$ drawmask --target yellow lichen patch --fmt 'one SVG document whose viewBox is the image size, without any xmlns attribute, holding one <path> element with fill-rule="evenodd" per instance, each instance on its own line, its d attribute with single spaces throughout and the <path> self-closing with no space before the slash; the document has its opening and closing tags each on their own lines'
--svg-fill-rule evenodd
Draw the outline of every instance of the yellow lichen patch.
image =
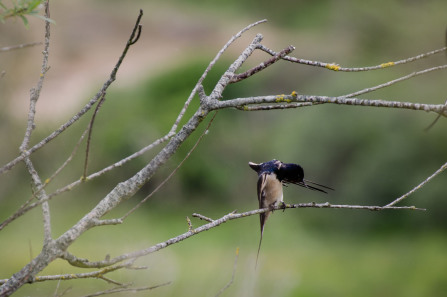
<svg viewBox="0 0 447 297">
<path fill-rule="evenodd" d="M 296 91 L 292 91 L 291 96 L 295 98 L 296 98 L 298 94 L 297 93 Z"/>
<path fill-rule="evenodd" d="M 330 70 L 337 71 L 340 69 L 340 66 L 335 64 L 326 64 L 326 66 L 325 67 Z"/>
<path fill-rule="evenodd" d="M 293 101 L 290 99 L 285 99 L 285 95 L 283 94 L 279 95 L 277 95 L 276 98 L 276 103 L 285 102 L 289 103 Z"/>
<path fill-rule="evenodd" d="M 386 62 L 388 63 L 384 63 L 380 65 L 382 68 L 391 67 L 389 66 L 394 66 L 395 63 L 393 62 Z"/>
<path fill-rule="evenodd" d="M 286 95 L 282 94 L 281 95 L 277 95 L 276 98 L 276 100 L 275 100 L 277 103 L 285 101 L 284 100 L 284 96 Z"/>
</svg>

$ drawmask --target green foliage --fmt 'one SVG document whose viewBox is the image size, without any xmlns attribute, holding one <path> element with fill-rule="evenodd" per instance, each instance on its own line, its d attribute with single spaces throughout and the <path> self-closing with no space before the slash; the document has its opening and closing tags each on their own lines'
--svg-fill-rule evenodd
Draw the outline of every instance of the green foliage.
<svg viewBox="0 0 447 297">
<path fill-rule="evenodd" d="M 29 24 L 27 16 L 32 16 L 54 23 L 54 21 L 44 16 L 38 14 L 41 4 L 45 1 L 41 0 L 11 0 L 11 4 L 9 8 L 0 0 L 0 22 L 4 23 L 6 19 L 11 18 L 15 18 L 17 17 L 21 19 L 26 27 L 28 28 Z"/>
</svg>

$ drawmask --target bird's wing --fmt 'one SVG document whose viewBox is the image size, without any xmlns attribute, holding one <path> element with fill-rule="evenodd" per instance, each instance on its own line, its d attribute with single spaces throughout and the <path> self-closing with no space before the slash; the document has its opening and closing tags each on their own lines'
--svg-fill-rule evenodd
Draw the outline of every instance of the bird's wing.
<svg viewBox="0 0 447 297">
<path fill-rule="evenodd" d="M 327 189 L 333 190 L 332 188 L 304 179 L 304 172 L 301 166 L 297 164 L 289 163 L 282 163 L 278 170 L 277 174 L 279 178 L 283 183 L 288 184 L 295 184 L 307 188 L 311 190 L 318 191 L 325 193 L 327 193 L 326 191 L 315 186 L 317 186 Z M 313 186 L 308 184 L 313 184 Z"/>
<path fill-rule="evenodd" d="M 257 192 L 258 196 L 259 208 L 263 208 L 268 207 L 265 202 L 265 192 L 264 190 L 267 182 L 267 173 L 263 173 L 259 175 L 257 186 Z M 260 214 L 260 218 L 261 236 L 262 236 L 264 228 L 265 222 L 268 216 L 268 213 L 262 213 Z"/>
<path fill-rule="evenodd" d="M 260 209 L 268 206 L 265 203 L 265 191 L 264 191 L 267 181 L 267 173 L 263 173 L 259 175 L 257 186 L 257 190 L 259 206 Z M 262 242 L 265 223 L 267 219 L 270 214 L 270 211 L 264 213 L 260 213 L 260 225 L 261 233 L 258 248 L 256 260 L 256 267 L 257 265 L 258 259 L 261 246 Z"/>
</svg>

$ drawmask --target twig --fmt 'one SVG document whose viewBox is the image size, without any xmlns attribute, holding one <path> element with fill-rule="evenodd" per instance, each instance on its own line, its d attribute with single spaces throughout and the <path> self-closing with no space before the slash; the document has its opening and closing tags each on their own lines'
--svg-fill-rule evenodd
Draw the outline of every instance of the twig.
<svg viewBox="0 0 447 297">
<path fill-rule="evenodd" d="M 87 175 L 88 159 L 90 148 L 91 139 L 93 128 L 94 122 L 97 114 L 102 104 L 105 100 L 105 96 L 106 94 L 104 91 L 101 96 L 96 107 L 94 111 L 90 122 L 88 126 L 88 133 L 86 149 L 85 156 L 84 169 L 83 173 L 82 180 L 85 180 Z M 130 43 L 133 44 L 137 41 Z"/>
<path fill-rule="evenodd" d="M 149 287 L 135 287 L 137 288 L 127 287 L 115 288 L 95 293 L 87 295 L 82 296 L 84 297 L 94 297 L 108 294 L 124 292 L 128 292 L 137 293 L 135 292 L 150 290 L 169 285 L 171 284 L 171 282 L 167 282 L 165 283 Z"/>
<path fill-rule="evenodd" d="M 36 105 L 39 98 L 47 70 L 49 70 L 48 63 L 50 40 L 50 22 L 46 20 L 45 23 L 45 44 L 43 52 L 43 58 L 40 75 L 36 87 L 31 89 L 29 110 L 27 127 L 25 133 L 22 143 L 19 148 L 21 152 L 26 152 L 29 146 L 31 134 L 35 127 L 35 123 Z M 44 245 L 47 245 L 52 240 L 51 235 L 51 226 L 50 211 L 48 202 L 42 203 L 42 208 L 44 232 Z M 35 189 L 43 189 L 43 184 L 28 154 L 24 159 L 25 165 L 32 179 Z M 40 200 L 46 199 L 47 197 L 44 190 L 40 190 L 36 197 Z M 49 18 L 49 0 L 45 1 L 45 13 L 47 18 Z"/>
<path fill-rule="evenodd" d="M 447 169 L 447 163 L 446 163 L 443 165 L 436 171 L 430 176 L 421 183 L 405 194 L 401 196 L 385 206 L 386 207 L 391 207 L 396 204 L 403 200 L 421 188 L 426 184 L 432 179 L 438 175 L 446 169 Z"/>
<path fill-rule="evenodd" d="M 186 219 L 188 226 L 188 231 L 194 230 L 193 229 L 192 223 L 189 217 L 187 216 L 186 215 Z"/>
<path fill-rule="evenodd" d="M 103 268 L 97 271 L 88 272 L 84 273 L 70 274 L 52 275 L 40 276 L 36 276 L 28 280 L 28 283 L 42 282 L 47 281 L 55 281 L 53 280 L 61 281 L 89 278 L 99 278 L 111 283 L 117 284 L 117 283 L 109 279 L 102 277 L 106 274 L 115 271 L 119 269 L 126 268 L 130 267 L 133 264 L 134 260 L 131 260 L 121 264 Z M 0 280 L 0 285 L 5 283 L 9 280 L 7 279 Z"/>
<path fill-rule="evenodd" d="M 358 96 L 363 94 L 372 92 L 382 88 L 388 87 L 399 82 L 401 82 L 420 75 L 426 74 L 433 71 L 442 70 L 447 68 L 447 65 L 442 65 L 434 67 L 415 72 L 412 73 L 394 80 L 389 81 L 385 83 L 372 87 L 363 89 L 356 92 L 341 96 L 348 98 Z"/>
<path fill-rule="evenodd" d="M 233 266 L 232 275 L 230 281 L 214 296 L 217 297 L 221 295 L 221 294 L 231 286 L 234 281 L 237 265 L 238 258 L 239 254 L 239 248 L 237 248 L 234 262 Z"/>
<path fill-rule="evenodd" d="M 2 47 L 0 48 L 0 52 L 12 51 L 13 50 L 29 47 L 40 45 L 42 45 L 42 42 L 33 42 L 31 43 L 27 43 L 11 46 L 6 47 Z"/>
<path fill-rule="evenodd" d="M 62 170 L 71 162 L 77 151 L 82 141 L 86 135 L 89 130 L 88 127 L 83 133 L 76 144 L 72 151 L 70 155 L 66 160 L 50 177 L 45 180 L 45 184 L 44 186 L 48 185 Z"/>
<path fill-rule="evenodd" d="M 199 218 L 200 220 L 204 220 L 209 222 L 213 222 L 214 220 L 208 217 L 201 215 L 202 214 L 193 213 L 192 216 L 195 217 Z"/>
<path fill-rule="evenodd" d="M 42 182 L 29 157 L 24 159 L 25 165 L 31 177 L 36 188 L 41 190 L 35 193 L 37 199 L 42 200 L 47 200 L 47 195 L 43 187 Z M 44 232 L 44 244 L 48 244 L 52 240 L 51 233 L 51 226 L 50 211 L 48 202 L 43 202 L 42 205 L 43 222 Z"/>
<path fill-rule="evenodd" d="M 30 94 L 30 101 L 28 117 L 28 122 L 24 138 L 22 143 L 20 146 L 20 151 L 23 152 L 27 150 L 29 145 L 30 138 L 32 131 L 35 127 L 35 123 L 34 121 L 36 110 L 35 110 L 38 99 L 39 99 L 41 90 L 45 79 L 45 75 L 49 68 L 48 65 L 49 50 L 50 42 L 50 22 L 45 21 L 45 43 L 43 53 L 43 59 L 41 68 L 41 72 L 36 87 L 31 89 Z M 49 2 L 45 1 L 46 15 L 48 15 Z"/>
<path fill-rule="evenodd" d="M 424 129 L 425 132 L 426 130 L 426 132 L 432 128 L 437 122 L 445 111 L 446 111 L 447 107 L 447 99 L 444 104 L 444 108 L 442 110 L 431 124 Z"/>
<path fill-rule="evenodd" d="M 296 48 L 292 46 L 289 46 L 276 54 L 270 59 L 251 69 L 250 69 L 243 73 L 233 76 L 230 82 L 235 83 L 245 79 L 255 74 L 273 64 L 291 52 Z"/>
</svg>

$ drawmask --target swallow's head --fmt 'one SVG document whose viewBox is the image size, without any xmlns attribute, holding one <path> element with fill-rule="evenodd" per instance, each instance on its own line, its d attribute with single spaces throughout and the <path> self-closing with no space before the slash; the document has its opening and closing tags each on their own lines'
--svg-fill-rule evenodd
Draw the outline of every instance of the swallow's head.
<svg viewBox="0 0 447 297">
<path fill-rule="evenodd" d="M 249 166 L 255 171 L 259 174 L 258 175 L 263 173 L 266 172 L 274 172 L 276 173 L 283 163 L 282 162 L 275 159 L 271 160 L 271 161 L 258 164 L 257 163 L 249 162 Z"/>
</svg>

